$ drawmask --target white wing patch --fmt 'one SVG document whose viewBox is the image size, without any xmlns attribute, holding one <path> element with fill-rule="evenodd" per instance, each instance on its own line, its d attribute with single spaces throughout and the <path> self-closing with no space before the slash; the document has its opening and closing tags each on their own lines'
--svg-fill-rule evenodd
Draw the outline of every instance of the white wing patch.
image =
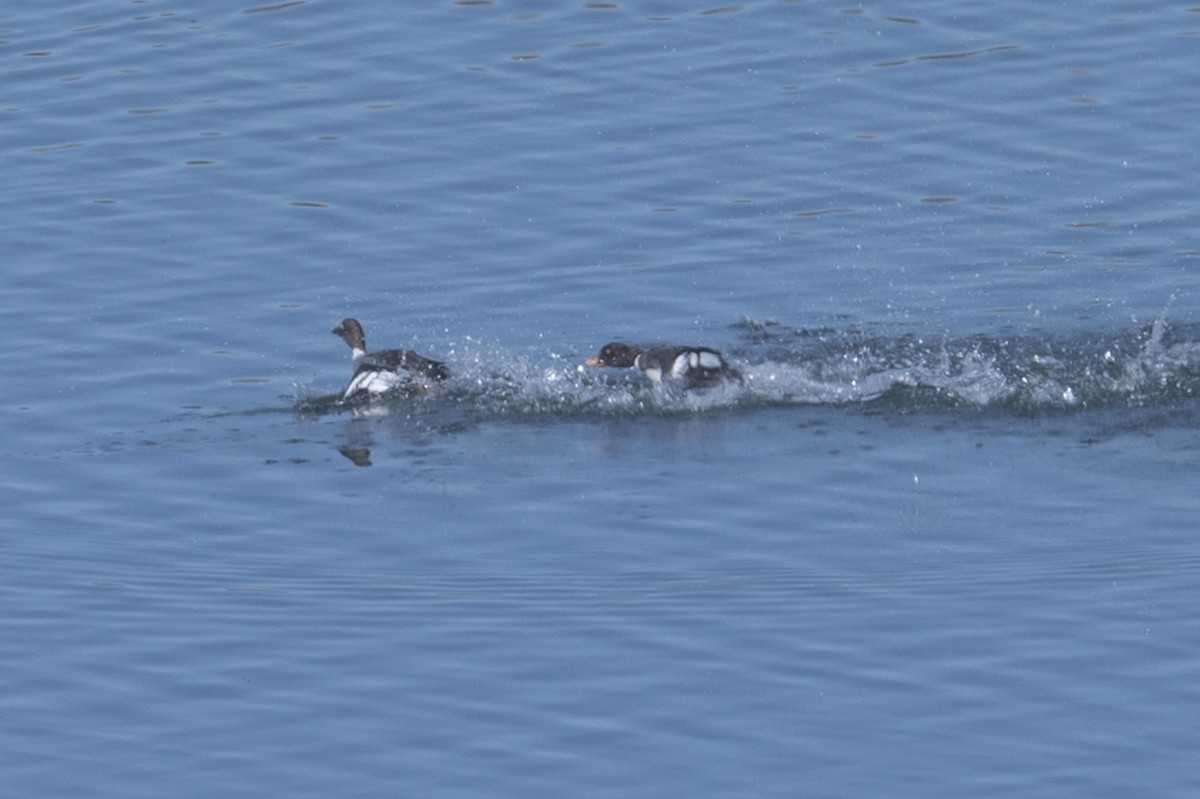
<svg viewBox="0 0 1200 799">
<path fill-rule="evenodd" d="M 676 378 L 685 378 L 691 370 L 721 370 L 724 366 L 720 355 L 714 352 L 691 350 L 678 355 L 671 366 L 671 375 Z"/>
<path fill-rule="evenodd" d="M 381 370 L 365 370 L 356 375 L 349 383 L 343 395 L 344 400 L 360 391 L 365 391 L 371 394 L 383 393 L 408 383 L 408 377 L 396 372 Z"/>
</svg>

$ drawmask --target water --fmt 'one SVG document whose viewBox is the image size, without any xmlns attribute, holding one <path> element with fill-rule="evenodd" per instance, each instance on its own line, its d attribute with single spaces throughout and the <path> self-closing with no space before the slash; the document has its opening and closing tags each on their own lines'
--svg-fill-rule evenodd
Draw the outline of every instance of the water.
<svg viewBox="0 0 1200 799">
<path fill-rule="evenodd" d="M 160 796 L 607 795 L 1193 796 L 1197 789 L 1196 473 L 1200 338 L 1195 237 L 1197 14 L 1164 4 L 954 9 L 923 3 L 896 10 L 765 2 L 686 10 L 677 5 L 443 3 L 409 10 L 383 3 L 174 6 L 142 1 L 11 11 L 0 31 L 0 146 L 4 153 L 3 463 L 0 767 L 20 795 Z M 689 397 L 654 392 L 632 373 L 582 370 L 581 361 L 612 338 L 719 346 L 747 375 L 745 384 Z M 347 348 L 327 331 L 347 314 L 363 320 L 371 346 L 406 346 L 445 360 L 457 375 L 438 393 L 348 408 L 334 399 L 351 372 Z"/>
</svg>

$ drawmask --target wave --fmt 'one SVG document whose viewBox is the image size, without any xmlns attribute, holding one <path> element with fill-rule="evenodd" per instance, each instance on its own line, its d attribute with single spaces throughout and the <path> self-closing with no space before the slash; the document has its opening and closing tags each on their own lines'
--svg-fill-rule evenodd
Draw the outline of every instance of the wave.
<svg viewBox="0 0 1200 799">
<path fill-rule="evenodd" d="M 498 417 L 593 417 L 654 414 L 690 414 L 726 409 L 825 405 L 883 407 L 904 411 L 935 407 L 976 408 L 1025 413 L 1092 408 L 1168 406 L 1200 395 L 1200 337 L 1195 327 L 1169 325 L 1162 317 L 1149 325 L 1108 334 L 1078 334 L 1064 339 L 1027 334 L 1012 337 L 889 335 L 857 328 L 793 328 L 774 321 L 743 319 L 730 326 L 738 341 L 723 349 L 746 380 L 703 391 L 685 392 L 653 388 L 634 370 L 594 370 L 583 367 L 581 354 L 553 354 L 540 361 L 472 340 L 452 348 L 446 359 L 456 375 L 438 391 L 427 395 L 384 397 L 362 404 L 342 404 L 335 395 L 315 395 L 300 386 L 293 409 L 305 417 L 344 412 L 358 415 L 423 417 L 452 426 Z"/>
</svg>

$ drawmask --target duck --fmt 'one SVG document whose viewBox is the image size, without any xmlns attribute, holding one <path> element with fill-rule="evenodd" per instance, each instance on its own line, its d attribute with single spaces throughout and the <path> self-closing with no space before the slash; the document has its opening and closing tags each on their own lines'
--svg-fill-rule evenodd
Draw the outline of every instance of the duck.
<svg viewBox="0 0 1200 799">
<path fill-rule="evenodd" d="M 352 377 L 342 393 L 341 401 L 366 398 L 400 388 L 410 388 L 422 393 L 428 391 L 435 385 L 450 378 L 451 374 L 443 362 L 428 358 L 410 350 L 391 349 L 368 352 L 362 326 L 356 318 L 346 318 L 330 332 L 343 339 L 351 350 L 354 372 Z"/>
<path fill-rule="evenodd" d="M 729 365 L 722 354 L 716 350 L 701 346 L 658 345 L 644 349 L 620 342 L 611 342 L 602 346 L 597 354 L 584 362 L 590 367 L 636 367 L 657 387 L 666 380 L 687 390 L 711 388 L 729 380 L 743 382 L 742 374 Z"/>
</svg>

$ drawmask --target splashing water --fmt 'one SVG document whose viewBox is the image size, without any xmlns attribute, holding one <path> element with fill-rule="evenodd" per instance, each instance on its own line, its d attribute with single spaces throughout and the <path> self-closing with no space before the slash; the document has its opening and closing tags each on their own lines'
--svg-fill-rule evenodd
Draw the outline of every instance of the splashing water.
<svg viewBox="0 0 1200 799">
<path fill-rule="evenodd" d="M 1171 327 L 1161 318 L 1148 326 L 1102 335 L 1081 335 L 1059 340 L 1031 335 L 1007 338 L 981 336 L 931 339 L 913 335 L 890 337 L 853 329 L 810 330 L 745 319 L 732 326 L 742 341 L 724 350 L 746 379 L 702 391 L 685 392 L 651 385 L 635 370 L 586 370 L 576 355 L 552 354 L 541 362 L 468 339 L 445 356 L 455 375 L 437 393 L 378 397 L 367 403 L 345 405 L 334 396 L 297 396 L 296 412 L 310 414 L 352 411 L 357 414 L 448 415 L 467 421 L 504 417 L 540 418 L 693 413 L 732 408 L 873 404 L 887 403 L 900 409 L 946 406 L 998 409 L 1024 413 L 1079 408 L 1165 405 L 1200 394 L 1200 339 L 1195 328 Z"/>
</svg>

